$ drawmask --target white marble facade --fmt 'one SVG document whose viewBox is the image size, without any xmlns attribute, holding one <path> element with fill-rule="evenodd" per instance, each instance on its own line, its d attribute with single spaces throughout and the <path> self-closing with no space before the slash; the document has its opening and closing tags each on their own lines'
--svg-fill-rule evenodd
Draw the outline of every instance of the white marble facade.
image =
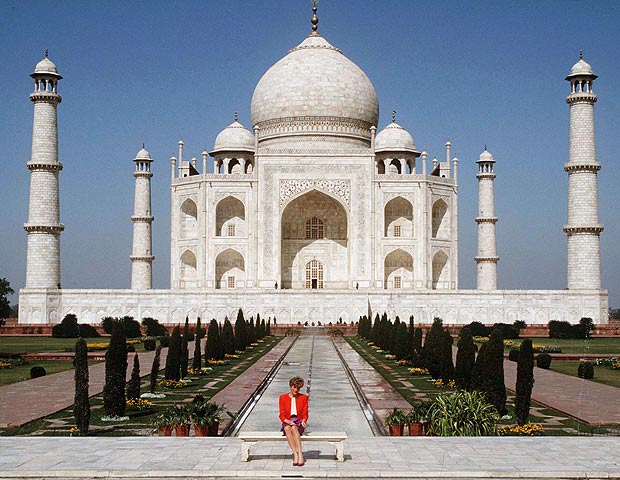
<svg viewBox="0 0 620 480">
<path fill-rule="evenodd" d="M 252 132 L 236 119 L 216 137 L 212 151 L 202 153 L 202 161 L 183 158 L 184 143 L 180 140 L 178 157 L 171 157 L 171 290 L 150 290 L 150 230 L 151 212 L 137 212 L 132 219 L 142 230 L 134 236 L 135 277 L 129 290 L 60 290 L 36 281 L 20 292 L 20 323 L 56 323 L 67 313 L 76 313 L 81 322 L 95 323 L 105 316 L 151 316 L 165 323 L 191 319 L 232 317 L 240 306 L 249 314 L 276 316 L 280 323 L 314 321 L 355 321 L 370 309 L 428 323 L 437 315 L 449 323 L 525 321 L 537 325 L 553 319 L 576 321 L 585 315 L 602 324 L 607 321 L 607 292 L 583 283 L 573 290 L 547 291 L 498 291 L 493 204 L 480 206 L 484 237 L 477 261 L 484 270 L 477 290 L 458 290 L 458 160 L 452 157 L 448 141 L 444 160 L 428 159 L 426 152 L 417 151 L 412 135 L 393 121 L 377 132 L 379 105 L 373 85 L 361 69 L 315 31 L 266 72 L 255 89 L 251 106 Z M 136 198 L 151 206 L 146 174 L 138 168 Z M 135 160 L 147 171 L 152 160 L 139 152 Z M 480 202 L 493 202 L 492 183 L 488 184 Z M 589 276 L 596 276 L 590 261 Z M 484 182 L 493 182 L 486 172 Z"/>
</svg>

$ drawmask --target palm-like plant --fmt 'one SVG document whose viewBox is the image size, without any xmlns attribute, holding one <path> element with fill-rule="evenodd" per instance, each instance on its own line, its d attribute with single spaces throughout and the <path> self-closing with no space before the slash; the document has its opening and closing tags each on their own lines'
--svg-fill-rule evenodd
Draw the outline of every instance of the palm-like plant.
<svg viewBox="0 0 620 480">
<path fill-rule="evenodd" d="M 479 392 L 460 391 L 450 394 L 438 395 L 429 410 L 429 434 L 437 436 L 490 436 L 497 435 L 496 424 L 500 417 L 494 406 L 487 402 Z"/>
</svg>

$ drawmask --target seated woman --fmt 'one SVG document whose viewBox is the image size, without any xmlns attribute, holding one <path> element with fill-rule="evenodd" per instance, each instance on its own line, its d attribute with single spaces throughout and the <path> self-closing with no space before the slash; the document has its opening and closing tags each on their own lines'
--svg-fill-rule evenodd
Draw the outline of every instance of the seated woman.
<svg viewBox="0 0 620 480">
<path fill-rule="evenodd" d="M 304 394 L 299 393 L 304 384 L 304 380 L 299 377 L 294 377 L 289 380 L 290 392 L 284 394 L 279 397 L 279 417 L 282 423 L 281 430 L 287 438 L 288 443 L 293 452 L 293 466 L 303 466 L 305 463 L 302 452 L 300 435 L 302 435 L 306 426 L 308 418 L 308 396 Z"/>
</svg>

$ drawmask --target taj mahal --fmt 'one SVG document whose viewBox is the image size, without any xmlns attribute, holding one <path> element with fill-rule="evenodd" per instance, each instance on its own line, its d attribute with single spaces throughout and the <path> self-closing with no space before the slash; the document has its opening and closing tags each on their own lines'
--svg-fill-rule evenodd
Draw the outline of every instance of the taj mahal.
<svg viewBox="0 0 620 480">
<path fill-rule="evenodd" d="M 600 167 L 596 157 L 593 84 L 597 77 L 582 56 L 568 73 L 567 103 L 570 117 L 569 156 L 563 168 L 568 176 L 568 218 L 564 230 L 568 238 L 566 290 L 503 290 L 499 288 L 494 189 L 496 172 L 494 156 L 484 147 L 478 159 L 460 159 L 478 164 L 477 179 L 458 177 L 458 163 L 449 140 L 439 160 L 418 149 L 411 133 L 398 123 L 395 113 L 387 126 L 379 125 L 379 100 L 368 75 L 319 33 L 315 4 L 311 34 L 268 69 L 256 85 L 251 102 L 251 126 L 243 126 L 237 118 L 212 141 L 199 159 L 184 157 L 184 141 L 178 141 L 178 153 L 170 159 L 171 208 L 170 257 L 170 290 L 152 289 L 152 224 L 156 214 L 151 208 L 152 157 L 144 146 L 133 158 L 135 185 L 131 263 L 130 289 L 64 289 L 61 283 L 60 241 L 64 228 L 60 220 L 59 190 L 62 165 L 58 156 L 59 69 L 46 55 L 34 69 L 32 155 L 27 164 L 31 180 L 27 224 L 27 281 L 19 296 L 19 322 L 31 324 L 58 323 L 67 313 L 75 313 L 81 323 L 97 323 L 106 316 L 153 317 L 164 323 L 233 317 L 241 306 L 247 317 L 258 314 L 278 318 L 278 323 L 355 321 L 370 310 L 426 323 L 439 316 L 448 324 L 465 324 L 472 321 L 541 324 L 554 320 L 576 321 L 588 316 L 598 323 L 607 323 L 608 293 L 601 288 L 597 178 Z M 459 181 L 478 183 L 478 215 L 474 220 L 478 229 L 477 289 L 458 289 L 458 189 Z"/>
</svg>

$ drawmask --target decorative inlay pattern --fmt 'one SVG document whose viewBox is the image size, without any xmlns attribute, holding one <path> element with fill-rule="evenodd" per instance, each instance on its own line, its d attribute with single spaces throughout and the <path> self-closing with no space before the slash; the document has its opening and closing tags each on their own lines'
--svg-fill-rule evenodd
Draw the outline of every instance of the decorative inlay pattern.
<svg viewBox="0 0 620 480">
<path fill-rule="evenodd" d="M 279 206 L 283 207 L 290 199 L 298 194 L 315 188 L 329 193 L 339 198 L 350 208 L 351 192 L 350 182 L 347 180 L 319 180 L 305 179 L 303 180 L 280 180 L 279 197 Z"/>
</svg>

